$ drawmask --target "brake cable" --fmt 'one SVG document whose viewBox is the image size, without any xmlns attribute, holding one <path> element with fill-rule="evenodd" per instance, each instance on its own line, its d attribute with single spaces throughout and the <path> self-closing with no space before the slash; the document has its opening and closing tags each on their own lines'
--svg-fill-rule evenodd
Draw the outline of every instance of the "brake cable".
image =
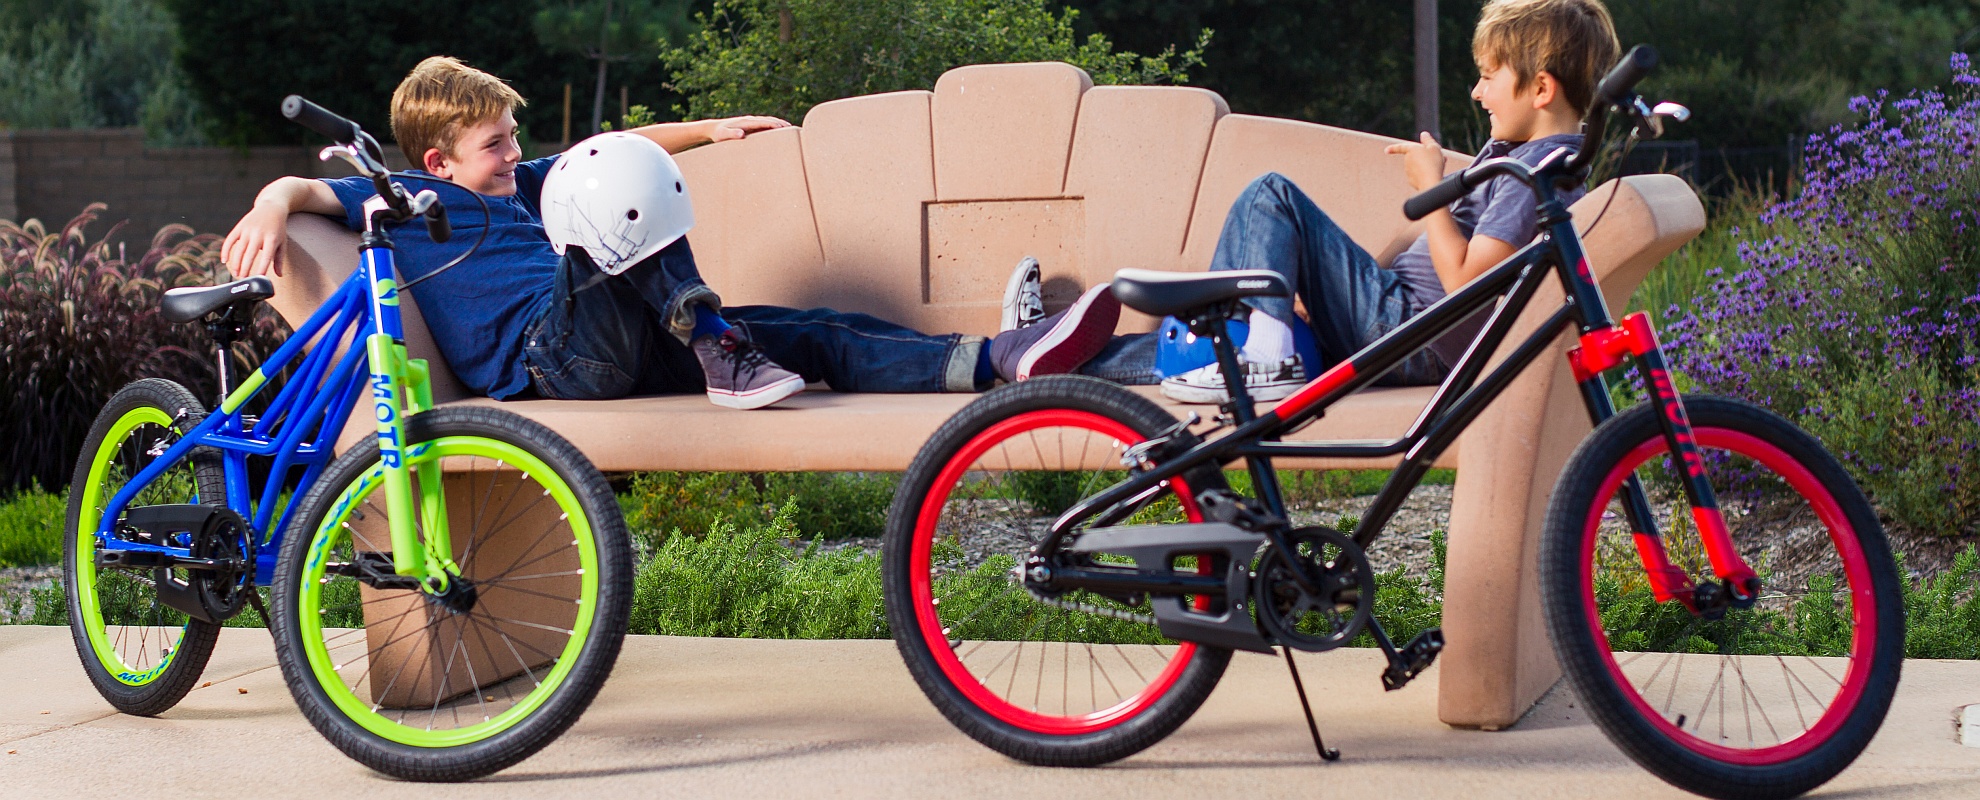
<svg viewBox="0 0 1980 800">
<path fill-rule="evenodd" d="M 484 243 L 488 230 L 492 225 L 491 211 L 488 204 L 481 194 L 450 180 L 428 174 L 409 172 L 388 172 L 388 177 L 430 181 L 452 186 L 459 188 L 466 192 L 480 204 L 483 215 L 483 224 L 476 241 L 467 251 L 440 267 L 407 282 L 399 287 L 401 291 L 406 291 L 417 285 L 458 265 L 474 254 Z"/>
</svg>

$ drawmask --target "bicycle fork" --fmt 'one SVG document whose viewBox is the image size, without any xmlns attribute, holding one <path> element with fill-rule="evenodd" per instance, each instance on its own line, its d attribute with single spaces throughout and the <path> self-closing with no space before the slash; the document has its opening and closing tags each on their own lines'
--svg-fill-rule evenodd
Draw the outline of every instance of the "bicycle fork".
<svg viewBox="0 0 1980 800">
<path fill-rule="evenodd" d="M 1594 423 L 1598 426 L 1616 414 L 1601 374 L 1629 357 L 1638 368 L 1669 448 L 1676 460 L 1693 519 L 1714 573 L 1724 581 L 1734 605 L 1750 604 L 1757 596 L 1761 584 L 1756 574 L 1737 552 L 1717 503 L 1685 406 L 1676 392 L 1652 324 L 1644 313 L 1627 314 L 1618 324 L 1589 330 L 1580 337 L 1580 345 L 1567 353 L 1570 366 Z M 1677 599 L 1697 614 L 1712 611 L 1698 601 L 1699 589 L 1685 570 L 1671 563 L 1651 505 L 1638 477 L 1631 473 L 1621 488 L 1634 543 L 1657 602 Z"/>
<path fill-rule="evenodd" d="M 429 593 L 445 593 L 458 569 L 453 560 L 439 464 L 430 461 L 419 466 L 416 506 L 412 468 L 407 465 L 404 417 L 432 407 L 431 392 L 425 361 L 408 358 L 402 339 L 398 287 L 392 277 L 392 250 L 387 243 L 364 249 L 364 263 L 372 289 L 371 303 L 375 327 L 365 340 L 370 373 L 369 377 L 380 450 L 394 574 L 417 578 Z M 419 509 L 418 523 L 406 509 Z"/>
</svg>

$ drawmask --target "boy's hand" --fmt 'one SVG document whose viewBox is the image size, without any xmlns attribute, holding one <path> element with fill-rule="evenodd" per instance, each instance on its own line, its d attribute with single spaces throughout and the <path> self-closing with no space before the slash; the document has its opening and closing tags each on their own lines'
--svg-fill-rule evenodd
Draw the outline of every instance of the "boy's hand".
<svg viewBox="0 0 1980 800">
<path fill-rule="evenodd" d="M 287 240 L 286 223 L 289 212 L 287 208 L 268 203 L 257 203 L 255 207 L 241 219 L 224 240 L 221 252 L 223 262 L 235 278 L 271 274 L 280 276 L 280 252 Z"/>
<path fill-rule="evenodd" d="M 1445 175 L 1445 155 L 1439 143 L 1427 132 L 1422 132 L 1418 143 L 1399 143 L 1388 145 L 1386 153 L 1403 155 L 1406 178 L 1413 191 L 1421 191 L 1431 187 L 1442 181 Z"/>
<path fill-rule="evenodd" d="M 719 142 L 736 139 L 741 139 L 750 134 L 766 130 L 788 127 L 792 124 L 777 117 L 763 116 L 739 116 L 724 119 L 714 120 L 709 133 L 709 142 Z"/>
</svg>

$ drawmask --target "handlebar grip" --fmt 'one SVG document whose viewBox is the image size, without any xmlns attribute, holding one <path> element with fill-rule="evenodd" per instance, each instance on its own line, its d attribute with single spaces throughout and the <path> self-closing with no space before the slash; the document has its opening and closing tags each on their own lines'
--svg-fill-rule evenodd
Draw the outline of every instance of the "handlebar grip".
<svg viewBox="0 0 1980 800">
<path fill-rule="evenodd" d="M 1639 82 L 1658 66 L 1659 58 L 1657 51 L 1648 45 L 1637 45 L 1626 54 L 1598 84 L 1596 101 L 1610 104 L 1619 103 L 1628 96 Z"/>
<path fill-rule="evenodd" d="M 1438 209 L 1447 206 L 1463 197 L 1472 187 L 1466 183 L 1467 168 L 1451 174 L 1438 184 L 1408 199 L 1405 203 L 1403 209 L 1407 218 L 1412 221 L 1419 220 Z"/>
<path fill-rule="evenodd" d="M 340 144 L 349 144 L 357 140 L 360 129 L 355 123 L 323 108 L 297 95 L 289 95 L 281 102 L 281 111 L 284 117 L 326 137 Z"/>
<path fill-rule="evenodd" d="M 426 211 L 426 226 L 429 236 L 434 243 L 438 244 L 447 242 L 451 237 L 451 227 L 444 204 L 436 202 Z"/>
</svg>

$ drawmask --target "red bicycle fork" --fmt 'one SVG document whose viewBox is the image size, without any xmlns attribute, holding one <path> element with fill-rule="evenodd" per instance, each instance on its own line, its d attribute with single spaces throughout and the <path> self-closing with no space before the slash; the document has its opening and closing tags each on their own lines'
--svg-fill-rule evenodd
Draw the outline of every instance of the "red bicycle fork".
<svg viewBox="0 0 1980 800">
<path fill-rule="evenodd" d="M 1641 312 L 1626 315 L 1619 324 L 1587 331 L 1567 356 L 1575 380 L 1586 389 L 1606 371 L 1621 364 L 1626 356 L 1635 363 L 1647 383 L 1648 395 L 1662 424 L 1670 452 L 1676 455 L 1692 517 L 1713 570 L 1731 592 L 1732 602 L 1749 602 L 1759 593 L 1758 577 L 1737 551 L 1716 501 L 1686 410 L 1674 386 L 1651 321 Z M 1641 485 L 1632 474 L 1623 487 L 1631 506 L 1647 513 L 1631 513 L 1634 543 L 1657 601 L 1679 600 L 1694 611 L 1701 611 L 1693 601 L 1697 591 L 1687 571 L 1672 564 Z"/>
</svg>

